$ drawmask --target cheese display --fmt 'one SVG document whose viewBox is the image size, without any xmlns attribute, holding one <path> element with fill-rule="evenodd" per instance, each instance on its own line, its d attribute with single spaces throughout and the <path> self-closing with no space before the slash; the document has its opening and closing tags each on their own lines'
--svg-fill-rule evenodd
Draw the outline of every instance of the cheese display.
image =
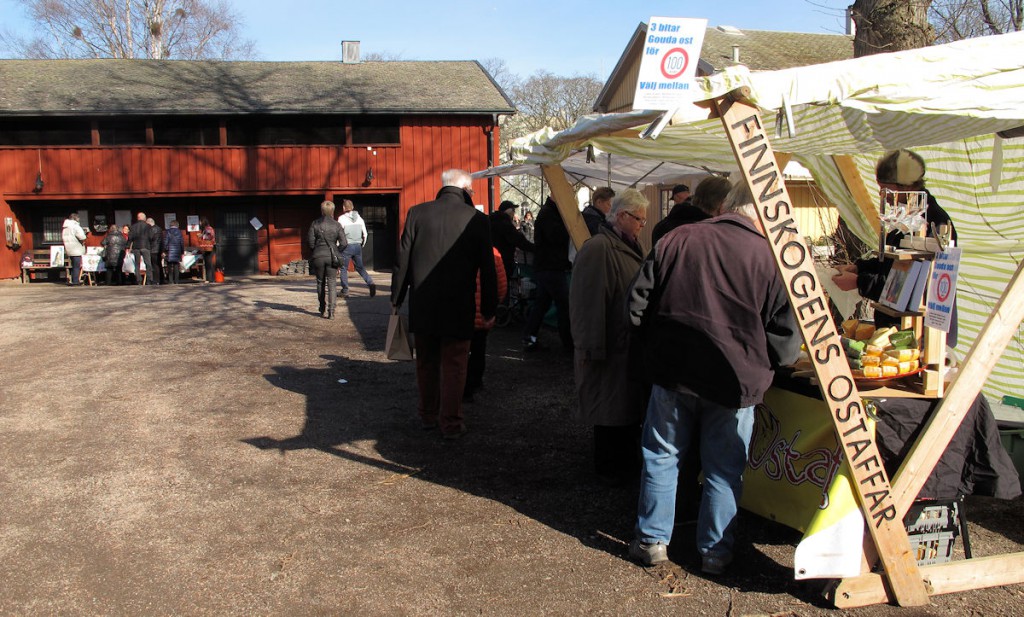
<svg viewBox="0 0 1024 617">
<path fill-rule="evenodd" d="M 895 327 L 877 329 L 872 325 L 852 319 L 842 323 L 843 334 L 842 342 L 845 353 L 855 378 L 876 379 L 888 379 L 916 373 L 920 368 L 921 351 L 918 347 L 918 342 L 913 330 L 899 330 Z"/>
</svg>

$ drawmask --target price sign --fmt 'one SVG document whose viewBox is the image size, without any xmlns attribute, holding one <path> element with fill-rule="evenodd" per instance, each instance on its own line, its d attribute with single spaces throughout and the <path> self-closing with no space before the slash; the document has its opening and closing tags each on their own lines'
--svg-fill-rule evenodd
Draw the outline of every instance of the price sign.
<svg viewBox="0 0 1024 617">
<path fill-rule="evenodd" d="M 698 92 L 694 83 L 694 79 L 707 23 L 706 19 L 658 17 L 651 17 L 645 39 L 637 87 L 634 97 L 634 109 L 665 110 L 675 109 L 697 98 Z"/>
</svg>

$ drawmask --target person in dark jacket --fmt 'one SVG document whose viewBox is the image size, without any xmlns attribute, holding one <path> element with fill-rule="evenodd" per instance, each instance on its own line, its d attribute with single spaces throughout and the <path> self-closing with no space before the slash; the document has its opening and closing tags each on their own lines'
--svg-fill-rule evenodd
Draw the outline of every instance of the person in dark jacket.
<svg viewBox="0 0 1024 617">
<path fill-rule="evenodd" d="M 608 187 L 601 187 L 595 190 L 591 198 L 591 203 L 586 206 L 581 213 L 589 232 L 592 237 L 596 235 L 600 228 L 607 225 L 606 218 L 611 209 L 612 204 L 612 200 L 615 196 L 614 190 Z"/>
<path fill-rule="evenodd" d="M 876 180 L 880 189 L 898 192 L 925 192 L 927 201 L 926 220 L 928 224 L 925 232 L 931 237 L 933 230 L 944 226 L 948 228 L 950 240 L 957 245 L 957 234 L 951 218 L 925 187 L 925 162 L 921 156 L 910 150 L 903 149 L 887 152 L 878 162 L 876 168 Z M 839 273 L 831 279 L 841 290 L 848 291 L 856 288 L 862 297 L 877 301 L 880 297 L 893 263 L 892 258 L 880 259 L 872 257 L 857 260 L 852 264 L 839 266 Z M 947 341 L 947 345 L 955 348 L 958 338 L 958 311 L 954 301 Z M 899 326 L 901 319 L 876 311 L 874 317 L 876 327 Z M 886 245 L 898 247 L 905 234 L 896 228 L 887 234 Z"/>
<path fill-rule="evenodd" d="M 147 283 L 151 285 L 160 285 L 162 281 L 163 229 L 158 226 L 153 218 L 148 218 L 150 247 L 151 259 L 153 263 L 153 269 L 149 271 Z"/>
<path fill-rule="evenodd" d="M 691 197 L 687 185 L 678 185 L 675 189 L 673 199 L 685 195 L 682 201 L 678 201 L 666 217 L 656 225 L 652 231 L 652 244 L 656 244 L 667 233 L 679 226 L 707 219 L 717 215 L 725 199 L 731 188 L 731 184 L 726 177 L 710 176 L 701 180 Z"/>
<path fill-rule="evenodd" d="M 147 273 L 152 273 L 153 269 L 150 247 L 150 227 L 147 222 L 145 212 L 138 212 L 136 222 L 130 226 L 128 244 L 133 253 L 135 265 L 135 273 L 137 284 L 142 285 L 144 281 L 142 274 L 143 267 Z M 153 275 L 147 274 L 147 278 Z"/>
<path fill-rule="evenodd" d="M 115 225 L 111 225 L 101 242 L 104 252 L 104 261 L 106 270 L 105 277 L 105 281 L 107 285 L 111 285 L 114 279 L 118 285 L 122 284 L 123 276 L 122 269 L 127 241 L 119 228 Z"/>
<path fill-rule="evenodd" d="M 537 288 L 535 300 L 527 319 L 523 334 L 524 351 L 533 351 L 540 348 L 537 336 L 545 316 L 553 301 L 556 305 L 559 333 L 563 347 L 568 350 L 573 350 L 569 311 L 568 276 L 572 266 L 568 256 L 570 237 L 555 201 L 549 197 L 538 215 L 535 228 L 535 244 L 534 271 Z"/>
<path fill-rule="evenodd" d="M 673 190 L 673 199 L 678 201 L 667 217 L 656 225 L 652 234 L 653 245 L 675 228 L 711 218 L 720 214 L 724 201 L 733 186 L 728 179 L 720 176 L 708 176 L 699 183 L 691 197 L 687 185 L 678 185 Z M 697 519 L 701 490 L 699 479 L 701 469 L 699 443 L 694 443 L 680 463 L 679 476 L 677 487 L 678 516 L 684 521 L 693 521 Z"/>
<path fill-rule="evenodd" d="M 528 240 L 522 232 L 516 228 L 513 219 L 515 215 L 516 205 L 510 201 L 504 201 L 500 204 L 498 212 L 490 214 L 491 235 L 494 247 L 501 255 L 506 281 L 511 281 L 515 263 L 515 252 L 517 248 L 526 252 L 534 252 L 534 244 Z M 505 288 L 503 295 L 507 295 L 509 289 Z"/>
<path fill-rule="evenodd" d="M 645 368 L 653 383 L 642 435 L 643 468 L 635 538 L 630 546 L 630 556 L 646 566 L 665 561 L 675 521 L 677 465 L 692 441 L 699 441 L 706 484 L 697 523 L 697 548 L 702 557 L 702 571 L 716 576 L 732 561 L 735 521 L 754 421 L 754 409 L 772 383 L 775 368 L 796 361 L 802 343 L 784 285 L 754 210 L 753 200 L 745 182 L 739 182 L 729 194 L 721 216 L 678 228 L 661 240 L 646 259 L 631 289 L 629 307 L 632 324 L 646 329 Z"/>
<path fill-rule="evenodd" d="M 180 276 L 180 266 L 184 249 L 184 237 L 181 231 L 177 220 L 172 220 L 165 234 L 163 247 L 168 269 L 168 278 L 170 284 L 178 284 Z"/>
<path fill-rule="evenodd" d="M 478 307 L 475 299 L 478 273 L 480 278 L 480 313 L 487 325 L 493 322 L 498 300 L 496 274 L 488 218 L 474 208 L 472 197 L 472 177 L 463 169 L 449 169 L 441 174 L 442 187 L 435 200 L 417 205 L 409 210 L 402 235 L 397 266 L 393 276 L 391 302 L 396 312 L 409 294 L 409 329 L 414 335 L 417 382 L 419 394 L 418 409 L 424 428 L 440 427 L 444 438 L 455 439 L 465 432 L 462 407 L 470 345 L 474 332 L 474 317 Z"/>
<path fill-rule="evenodd" d="M 347 243 L 343 228 L 334 217 L 335 205 L 332 201 L 322 201 L 321 206 L 322 216 L 311 224 L 308 234 L 308 245 L 312 253 L 310 262 L 311 268 L 316 276 L 320 315 L 327 319 L 333 319 L 337 296 L 336 288 L 340 263 L 340 252 Z M 338 261 L 334 261 L 331 253 L 339 255 Z"/>
</svg>

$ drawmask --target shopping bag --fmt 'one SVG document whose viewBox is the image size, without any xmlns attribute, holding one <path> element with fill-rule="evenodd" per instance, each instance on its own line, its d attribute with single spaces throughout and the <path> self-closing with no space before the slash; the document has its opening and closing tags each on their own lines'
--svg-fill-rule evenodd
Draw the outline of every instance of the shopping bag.
<svg viewBox="0 0 1024 617">
<path fill-rule="evenodd" d="M 396 308 L 389 318 L 385 347 L 385 353 L 387 358 L 393 360 L 403 360 L 407 361 L 413 359 L 412 341 L 409 334 L 405 316 L 398 314 Z"/>
<path fill-rule="evenodd" d="M 134 253 L 128 252 L 125 256 L 122 267 L 122 271 L 127 274 L 135 274 L 135 258 Z"/>
</svg>

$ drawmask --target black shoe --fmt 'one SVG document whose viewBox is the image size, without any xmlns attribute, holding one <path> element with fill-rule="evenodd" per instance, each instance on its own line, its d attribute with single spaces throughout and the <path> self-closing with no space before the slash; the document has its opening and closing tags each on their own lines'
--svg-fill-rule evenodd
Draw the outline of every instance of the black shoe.
<svg viewBox="0 0 1024 617">
<path fill-rule="evenodd" d="M 337 293 L 337 297 L 347 297 L 348 295 L 348 290 L 346 289 L 342 289 L 344 290 L 339 290 Z"/>
<path fill-rule="evenodd" d="M 333 319 L 334 315 L 334 313 L 333 309 L 328 309 L 327 313 L 326 314 L 326 319 Z"/>
<path fill-rule="evenodd" d="M 371 298 L 375 297 L 376 293 L 376 285 L 374 284 L 370 284 L 369 287 L 369 294 L 370 298 Z"/>
<path fill-rule="evenodd" d="M 321 306 L 319 309 L 319 313 L 321 317 L 324 317 L 325 316 L 326 308 L 325 306 Z"/>
</svg>

